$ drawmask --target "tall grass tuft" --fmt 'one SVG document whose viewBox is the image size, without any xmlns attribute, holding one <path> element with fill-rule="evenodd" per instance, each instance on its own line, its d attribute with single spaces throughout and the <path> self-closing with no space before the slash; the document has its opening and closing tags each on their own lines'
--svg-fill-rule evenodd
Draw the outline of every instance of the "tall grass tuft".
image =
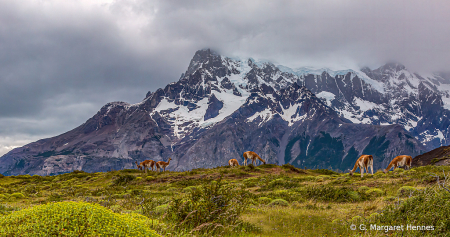
<svg viewBox="0 0 450 237">
<path fill-rule="evenodd" d="M 250 199 L 250 193 L 233 185 L 223 185 L 222 176 L 216 181 L 213 181 L 207 184 L 204 184 L 198 188 L 189 190 L 188 194 L 182 197 L 173 198 L 165 215 L 165 219 L 175 224 L 176 231 L 180 232 L 187 231 L 191 233 L 195 233 L 207 236 L 220 235 L 227 233 L 231 233 L 237 230 L 248 229 L 256 231 L 256 228 L 240 220 L 240 215 L 247 209 Z"/>
<path fill-rule="evenodd" d="M 410 198 L 399 204 L 395 203 L 385 208 L 381 214 L 379 223 L 389 225 L 393 223 L 405 224 L 410 224 L 414 226 L 433 226 L 434 231 L 426 230 L 409 231 L 407 236 L 448 236 L 448 230 L 450 230 L 450 193 L 442 189 L 436 190 L 429 188 L 421 192 L 417 192 Z"/>
</svg>

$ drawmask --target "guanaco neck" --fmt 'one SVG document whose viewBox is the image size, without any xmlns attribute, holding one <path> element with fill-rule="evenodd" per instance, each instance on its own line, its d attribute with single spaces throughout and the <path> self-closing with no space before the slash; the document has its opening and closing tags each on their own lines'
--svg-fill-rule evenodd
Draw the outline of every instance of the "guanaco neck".
<svg viewBox="0 0 450 237">
<path fill-rule="evenodd" d="M 358 167 L 359 161 L 359 160 L 355 163 L 354 167 L 350 172 L 350 173 L 354 173 Z"/>
<path fill-rule="evenodd" d="M 391 161 L 387 168 L 383 171 L 386 171 L 384 173 L 388 172 L 394 164 L 394 161 Z"/>
</svg>

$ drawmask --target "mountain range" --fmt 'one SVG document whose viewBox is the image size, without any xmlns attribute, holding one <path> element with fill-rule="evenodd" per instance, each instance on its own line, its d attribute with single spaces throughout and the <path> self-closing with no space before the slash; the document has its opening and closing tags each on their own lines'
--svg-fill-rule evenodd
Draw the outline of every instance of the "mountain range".
<svg viewBox="0 0 450 237">
<path fill-rule="evenodd" d="M 421 74 L 410 72 L 402 64 L 390 63 L 373 70 L 368 68 L 339 70 L 332 70 L 328 68 L 291 68 L 266 62 L 257 61 L 251 58 L 242 59 L 225 57 L 205 48 L 196 52 L 186 71 L 179 80 L 153 92 L 148 92 L 144 100 L 136 104 L 113 102 L 105 105 L 91 118 L 77 128 L 55 137 L 40 140 L 15 149 L 0 158 L 0 173 L 7 175 L 28 174 L 51 175 L 78 170 L 93 172 L 114 170 L 135 167 L 134 162 L 149 159 L 157 161 L 173 158 L 168 170 L 186 170 L 227 165 L 228 159 L 235 158 L 242 164 L 242 153 L 248 150 L 256 151 L 268 163 L 284 164 L 288 163 L 301 168 L 325 168 L 344 171 L 350 168 L 361 154 L 373 154 L 375 170 L 386 166 L 393 157 L 402 154 L 415 156 L 437 147 L 449 144 L 450 80 L 445 74 Z"/>
</svg>

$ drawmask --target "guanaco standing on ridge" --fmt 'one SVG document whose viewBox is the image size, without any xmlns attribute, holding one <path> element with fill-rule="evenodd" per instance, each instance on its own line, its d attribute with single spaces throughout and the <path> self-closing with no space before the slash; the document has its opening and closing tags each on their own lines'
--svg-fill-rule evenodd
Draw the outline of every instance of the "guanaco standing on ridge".
<svg viewBox="0 0 450 237">
<path fill-rule="evenodd" d="M 160 172 L 162 168 L 165 172 L 165 168 L 170 164 L 171 158 L 170 159 L 169 157 L 168 162 L 160 161 L 156 162 L 156 167 Z"/>
<path fill-rule="evenodd" d="M 139 164 L 138 164 L 136 160 L 135 162 L 136 164 L 139 170 L 145 169 L 144 170 L 145 174 L 150 166 L 153 172 L 154 171 L 155 161 L 151 160 L 146 160 L 144 161 Z"/>
<path fill-rule="evenodd" d="M 364 169 L 366 169 L 366 172 L 369 173 L 368 167 L 369 168 L 370 166 L 371 170 L 371 174 L 373 175 L 373 156 L 371 155 L 361 155 L 357 161 L 356 162 L 353 169 L 349 172 L 350 175 L 354 175 L 353 174 L 359 166 L 361 174 L 361 178 L 363 177 Z"/>
<path fill-rule="evenodd" d="M 240 166 L 237 160 L 235 159 L 230 159 L 228 162 L 229 166 L 233 167 L 236 166 Z"/>
<path fill-rule="evenodd" d="M 382 171 L 385 173 L 387 173 L 393 165 L 394 169 L 394 171 L 397 167 L 401 167 L 406 166 L 405 168 L 410 169 L 412 161 L 412 157 L 407 155 L 399 155 L 393 159 L 385 170 Z"/>
<path fill-rule="evenodd" d="M 266 160 L 265 162 L 259 155 L 252 151 L 247 151 L 243 153 L 244 161 L 244 166 L 248 165 L 247 164 L 247 159 L 251 159 L 252 160 L 252 164 L 255 165 L 256 165 L 256 159 L 260 160 L 261 161 L 265 164 L 266 164 Z"/>
</svg>

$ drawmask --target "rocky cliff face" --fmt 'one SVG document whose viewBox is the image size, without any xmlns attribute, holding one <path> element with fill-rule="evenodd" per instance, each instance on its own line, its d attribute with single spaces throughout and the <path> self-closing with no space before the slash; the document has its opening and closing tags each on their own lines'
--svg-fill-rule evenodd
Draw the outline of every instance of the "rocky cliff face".
<svg viewBox="0 0 450 237">
<path fill-rule="evenodd" d="M 442 146 L 420 155 L 413 158 L 413 162 L 414 161 L 412 165 L 413 167 L 429 165 L 450 165 L 450 146 Z"/>
<path fill-rule="evenodd" d="M 310 74 L 309 70 L 299 69 L 292 71 L 300 77 L 299 83 L 305 86 L 322 99 L 341 116 L 348 119 L 354 123 L 380 125 L 388 125 L 399 124 L 413 135 L 429 150 L 440 146 L 449 144 L 450 108 L 450 81 L 439 74 L 422 75 L 409 72 L 403 65 L 390 63 L 374 70 L 367 68 L 356 70 L 331 71 L 326 69 L 320 74 Z"/>
<path fill-rule="evenodd" d="M 91 172 L 128 168 L 134 168 L 134 161 L 141 161 L 145 159 L 162 160 L 173 158 L 169 170 L 179 170 L 226 165 L 229 159 L 235 158 L 242 162 L 242 152 L 252 149 L 270 163 L 284 164 L 289 163 L 299 167 L 326 168 L 345 170 L 352 167 L 360 154 L 372 154 L 375 158 L 375 169 L 384 166 L 397 154 L 419 155 L 428 147 L 447 142 L 448 119 L 438 119 L 447 116 L 445 90 L 439 89 L 447 82 L 437 75 L 434 80 L 413 74 L 406 75 L 405 69 L 399 65 L 373 70 L 368 69 L 339 71 L 302 69 L 291 69 L 249 59 L 242 60 L 228 58 L 207 50 L 200 50 L 194 56 L 187 70 L 178 81 L 147 95 L 142 102 L 132 105 L 122 102 L 109 103 L 90 119 L 75 129 L 55 137 L 41 140 L 13 150 L 0 158 L 0 172 L 7 175 L 20 174 L 35 174 L 46 175 L 62 173 L 80 169 Z M 441 87 L 436 87 L 434 83 L 440 83 Z"/>
</svg>

